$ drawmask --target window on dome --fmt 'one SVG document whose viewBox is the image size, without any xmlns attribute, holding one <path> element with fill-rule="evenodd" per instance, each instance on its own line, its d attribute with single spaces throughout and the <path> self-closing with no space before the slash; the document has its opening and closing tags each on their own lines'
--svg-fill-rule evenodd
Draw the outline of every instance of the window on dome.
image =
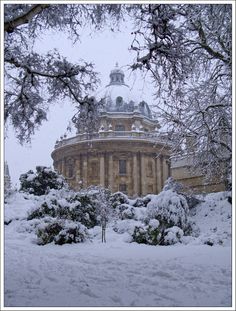
<svg viewBox="0 0 236 311">
<path fill-rule="evenodd" d="M 123 102 L 123 98 L 120 96 L 119 95 L 116 99 L 116 104 L 117 106 L 121 106 Z"/>
<path fill-rule="evenodd" d="M 127 171 L 126 168 L 126 160 L 119 160 L 119 174 L 121 175 L 125 175 Z"/>
</svg>

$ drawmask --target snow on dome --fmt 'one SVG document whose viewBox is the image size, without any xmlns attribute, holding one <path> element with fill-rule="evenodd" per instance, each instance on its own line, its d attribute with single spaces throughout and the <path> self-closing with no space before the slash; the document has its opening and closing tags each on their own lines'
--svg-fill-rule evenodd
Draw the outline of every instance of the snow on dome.
<svg viewBox="0 0 236 311">
<path fill-rule="evenodd" d="M 148 117 L 152 118 L 150 109 L 147 103 L 143 101 L 139 103 L 138 102 L 135 95 L 131 91 L 129 87 L 124 81 L 125 75 L 123 71 L 118 67 L 118 63 L 116 63 L 116 67 L 110 72 L 110 83 L 106 86 L 105 91 L 103 96 L 105 99 L 106 106 L 105 110 L 111 112 L 135 112 L 133 111 L 139 112 Z"/>
</svg>

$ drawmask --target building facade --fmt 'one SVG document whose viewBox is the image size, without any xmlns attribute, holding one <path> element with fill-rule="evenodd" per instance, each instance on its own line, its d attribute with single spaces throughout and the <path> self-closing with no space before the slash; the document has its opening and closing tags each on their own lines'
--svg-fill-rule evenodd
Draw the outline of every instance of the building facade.
<svg viewBox="0 0 236 311">
<path fill-rule="evenodd" d="M 193 158 L 190 156 L 172 156 L 171 159 L 171 176 L 176 180 L 186 187 L 186 190 L 192 191 L 196 193 L 205 193 L 222 191 L 226 190 L 225 184 L 217 179 L 218 178 L 214 178 L 210 181 L 207 181 L 204 176 L 201 172 L 196 170 L 192 172 L 191 168 L 193 164 Z"/>
<path fill-rule="evenodd" d="M 78 132 L 76 136 L 58 141 L 52 154 L 54 162 L 54 167 L 60 174 L 64 175 L 71 187 L 77 190 L 93 185 L 99 185 L 110 189 L 112 192 L 121 191 L 132 197 L 141 196 L 151 193 L 159 193 L 170 174 L 170 148 L 166 143 L 164 138 L 159 132 L 160 127 L 157 120 L 155 120 L 149 107 L 145 101 L 139 101 L 132 98 L 132 94 L 129 87 L 125 82 L 124 72 L 116 66 L 116 68 L 110 72 L 110 83 L 106 86 L 104 96 L 105 100 L 105 104 L 104 108 L 101 112 L 99 121 L 100 125 L 99 131 L 95 133 L 86 133 Z"/>
</svg>

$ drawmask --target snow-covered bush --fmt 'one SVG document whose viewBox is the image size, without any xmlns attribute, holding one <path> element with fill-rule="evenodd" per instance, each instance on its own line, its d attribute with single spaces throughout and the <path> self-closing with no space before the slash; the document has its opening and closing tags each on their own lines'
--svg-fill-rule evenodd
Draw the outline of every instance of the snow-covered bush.
<svg viewBox="0 0 236 311">
<path fill-rule="evenodd" d="M 68 243 L 78 243 L 82 242 L 87 238 L 88 234 L 86 227 L 79 222 L 75 223 L 70 221 L 66 221 L 61 219 L 45 218 L 46 221 L 39 225 L 36 231 L 36 234 L 38 238 L 37 243 L 40 245 L 44 245 L 53 242 L 60 245 Z"/>
<path fill-rule="evenodd" d="M 164 237 L 164 244 L 167 245 L 172 245 L 181 242 L 182 236 L 183 238 L 184 233 L 182 229 L 176 226 L 172 226 L 174 227 L 169 228 L 164 231 L 165 236 Z"/>
<path fill-rule="evenodd" d="M 145 225 L 140 225 L 142 226 L 135 226 L 134 231 L 132 235 L 133 241 L 140 244 L 148 244 L 147 241 L 147 230 Z"/>
<path fill-rule="evenodd" d="M 62 224 L 55 220 L 55 221 L 52 222 L 48 224 L 48 223 L 41 224 L 38 228 L 37 227 L 36 234 L 38 238 L 37 243 L 40 245 L 44 245 L 53 242 L 54 239 L 59 233 L 62 229 L 63 228 Z"/>
<path fill-rule="evenodd" d="M 125 203 L 124 204 L 118 205 L 117 206 L 115 210 L 116 214 L 118 217 L 118 218 L 122 220 L 127 219 L 133 219 L 135 214 L 134 212 L 134 208 L 130 205 Z"/>
<path fill-rule="evenodd" d="M 188 205 L 188 206 L 190 209 L 194 207 L 201 202 L 196 196 L 197 195 L 192 194 L 189 188 L 185 186 L 181 183 L 176 181 L 173 177 L 169 177 L 166 181 L 163 188 L 163 191 L 172 190 L 172 191 L 177 193 L 183 195 L 187 201 Z"/>
<path fill-rule="evenodd" d="M 127 196 L 127 195 L 123 194 L 125 193 L 119 192 L 115 192 L 117 193 L 113 193 L 110 198 L 111 205 L 114 209 L 122 204 L 129 204 L 129 200 Z"/>
<path fill-rule="evenodd" d="M 164 184 L 163 191 L 171 190 L 175 192 L 180 193 L 184 191 L 184 187 L 182 183 L 176 181 L 173 177 L 169 177 L 165 182 Z"/>
<path fill-rule="evenodd" d="M 134 207 L 143 207 L 144 206 L 144 202 L 143 198 L 137 197 L 139 198 L 136 198 L 132 204 Z"/>
<path fill-rule="evenodd" d="M 57 197 L 58 193 L 51 195 L 46 196 L 44 202 L 37 208 L 30 212 L 27 219 L 30 220 L 36 218 L 42 218 L 46 216 L 50 216 L 55 218 L 66 219 L 73 221 L 80 222 L 88 228 L 95 226 L 97 222 L 96 217 L 97 217 L 96 212 L 96 207 L 94 203 L 90 197 L 85 194 L 69 192 L 64 198 Z"/>
<path fill-rule="evenodd" d="M 68 199 L 69 204 L 70 202 L 69 208 L 69 212 L 67 209 L 68 216 L 67 218 L 72 220 L 74 221 L 78 221 L 80 222 L 88 228 L 94 227 L 97 223 L 97 217 L 96 202 L 89 195 L 85 194 L 77 193 Z"/>
<path fill-rule="evenodd" d="M 61 189 L 65 187 L 67 187 L 67 185 L 63 177 L 56 172 L 50 168 L 49 168 L 42 166 L 37 166 L 36 169 L 36 173 L 31 170 L 26 173 L 21 175 L 19 181 L 20 179 L 20 191 L 23 191 L 31 194 L 38 195 L 38 196 L 46 194 L 50 189 Z"/>
<path fill-rule="evenodd" d="M 114 231 L 120 234 L 127 233 L 131 236 L 133 233 L 136 226 L 142 226 L 143 224 L 142 222 L 131 219 L 126 219 L 122 220 L 118 220 L 114 222 L 112 226 Z"/>
<path fill-rule="evenodd" d="M 157 195 L 152 197 L 151 201 L 147 204 L 147 220 L 156 219 L 160 222 L 160 226 L 162 230 L 175 226 L 177 226 L 184 230 L 187 226 L 187 217 L 189 209 L 187 202 L 184 196 L 177 193 L 171 190 L 166 190 Z"/>
<path fill-rule="evenodd" d="M 85 241 L 88 236 L 88 232 L 86 227 L 80 223 L 70 223 L 72 224 L 67 223 L 66 224 L 63 229 L 59 232 L 57 236 L 55 236 L 54 240 L 55 244 L 64 245 L 62 244 L 71 243 L 80 243 Z"/>
<path fill-rule="evenodd" d="M 155 219 L 151 219 L 148 225 L 140 225 L 135 227 L 132 235 L 133 241 L 136 242 L 140 244 L 144 244 L 155 245 L 162 244 L 162 236 L 159 225 L 160 225 L 159 221 Z"/>
<path fill-rule="evenodd" d="M 134 208 L 130 206 L 124 210 L 121 214 L 121 219 L 133 219 L 135 214 L 134 212 Z"/>
<path fill-rule="evenodd" d="M 231 233 L 232 225 L 232 206 L 227 199 L 232 195 L 231 192 L 225 191 L 224 192 L 212 193 L 203 196 L 199 194 L 198 198 L 200 202 L 196 207 L 190 210 L 189 221 L 191 222 L 192 232 L 189 233 L 194 239 L 194 244 L 218 245 L 224 245 L 222 246 L 230 245 L 232 232 Z"/>
<path fill-rule="evenodd" d="M 184 235 L 188 236 L 197 237 L 200 235 L 200 229 L 193 220 L 188 219 L 186 226 L 184 230 Z"/>
<path fill-rule="evenodd" d="M 135 200 L 132 205 L 135 207 L 146 207 L 147 205 L 151 200 L 151 195 L 148 195 L 142 198 L 139 197 L 135 199 Z"/>
<path fill-rule="evenodd" d="M 191 224 L 188 220 L 187 216 L 189 211 L 187 202 L 184 196 L 179 194 L 174 191 L 169 189 L 164 191 L 157 195 L 149 195 L 150 202 L 147 204 L 146 215 L 144 220 L 144 224 L 136 226 L 133 231 L 132 236 L 134 242 L 147 244 L 152 245 L 169 245 L 174 244 L 181 241 L 181 239 L 185 232 L 185 230 L 187 234 L 191 229 Z"/>
</svg>

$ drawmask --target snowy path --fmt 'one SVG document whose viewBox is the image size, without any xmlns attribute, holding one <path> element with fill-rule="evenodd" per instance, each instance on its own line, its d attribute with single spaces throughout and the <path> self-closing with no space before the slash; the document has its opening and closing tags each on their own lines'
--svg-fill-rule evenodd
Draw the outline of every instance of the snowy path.
<svg viewBox="0 0 236 311">
<path fill-rule="evenodd" d="M 18 240 L 10 234 L 11 225 L 5 227 L 6 240 L 5 247 L 5 306 L 11 307 L 16 306 L 30 307 L 35 306 L 60 306 L 64 307 L 93 306 L 197 306 L 231 306 L 231 247 L 196 245 L 159 247 L 124 243 L 120 241 L 116 241 L 111 237 L 107 244 L 101 244 L 99 240 L 91 243 L 57 246 L 53 244 L 41 246 L 32 243 L 32 234 L 30 238 L 25 234 L 18 234 Z"/>
</svg>

